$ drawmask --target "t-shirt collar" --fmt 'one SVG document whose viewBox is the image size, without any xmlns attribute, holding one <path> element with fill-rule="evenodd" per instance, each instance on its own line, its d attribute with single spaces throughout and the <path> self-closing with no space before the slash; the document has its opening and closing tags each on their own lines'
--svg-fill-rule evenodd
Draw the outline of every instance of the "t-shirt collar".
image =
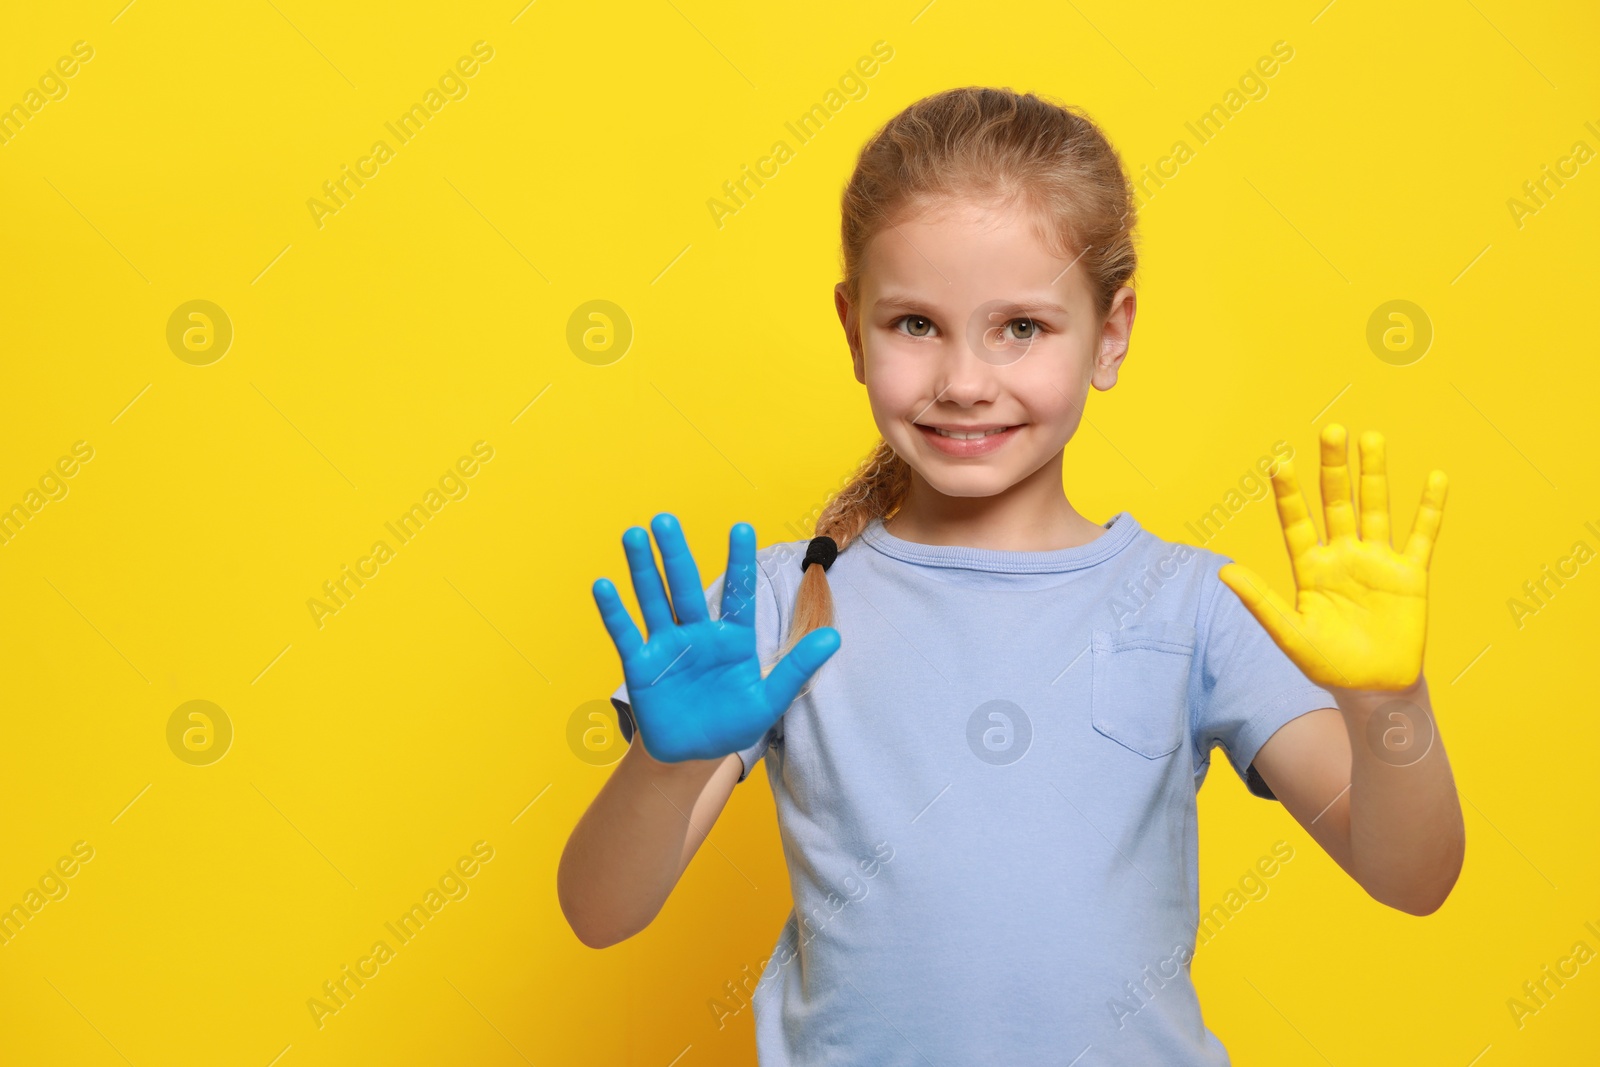
<svg viewBox="0 0 1600 1067">
<path fill-rule="evenodd" d="M 857 538 L 860 542 L 887 556 L 917 565 L 1007 573 L 1048 573 L 1074 570 L 1096 564 L 1125 548 L 1142 530 L 1130 512 L 1120 511 L 1103 525 L 1107 532 L 1082 545 L 1058 549 L 1037 551 L 998 550 L 960 546 L 933 545 L 905 540 L 887 531 L 881 519 L 874 518 Z"/>
</svg>

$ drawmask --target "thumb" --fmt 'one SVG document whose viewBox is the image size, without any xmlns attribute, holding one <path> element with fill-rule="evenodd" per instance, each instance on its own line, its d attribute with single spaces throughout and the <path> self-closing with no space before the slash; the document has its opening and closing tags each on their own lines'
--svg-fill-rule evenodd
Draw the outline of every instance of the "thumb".
<svg viewBox="0 0 1600 1067">
<path fill-rule="evenodd" d="M 786 710 L 812 675 L 837 651 L 841 644 L 841 638 L 837 630 L 831 627 L 820 627 L 806 634 L 795 646 L 771 671 L 764 680 L 765 690 L 769 708 L 776 709 L 779 714 Z"/>
<path fill-rule="evenodd" d="M 1287 653 L 1297 644 L 1299 636 L 1292 623 L 1297 612 L 1251 569 L 1238 563 L 1227 563 L 1217 571 L 1218 579 L 1235 593 L 1258 622 L 1280 648 Z"/>
</svg>

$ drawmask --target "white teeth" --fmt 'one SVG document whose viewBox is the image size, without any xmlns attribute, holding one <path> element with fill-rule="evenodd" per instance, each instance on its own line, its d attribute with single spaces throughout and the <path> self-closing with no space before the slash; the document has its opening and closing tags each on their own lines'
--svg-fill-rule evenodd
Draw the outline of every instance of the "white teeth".
<svg viewBox="0 0 1600 1067">
<path fill-rule="evenodd" d="M 974 433 L 951 432 L 936 427 L 933 428 L 938 435 L 960 440 L 970 440 L 1005 432 L 1007 426 L 984 432 Z"/>
</svg>

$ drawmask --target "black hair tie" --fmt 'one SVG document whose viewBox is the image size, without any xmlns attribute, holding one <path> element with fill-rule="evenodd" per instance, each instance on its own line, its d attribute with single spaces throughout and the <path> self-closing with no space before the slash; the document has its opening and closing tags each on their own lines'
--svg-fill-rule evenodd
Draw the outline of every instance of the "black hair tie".
<svg viewBox="0 0 1600 1067">
<path fill-rule="evenodd" d="M 821 565 L 825 572 L 836 559 L 839 550 L 836 541 L 830 536 L 817 536 L 810 540 L 801 568 L 803 573 L 808 566 L 814 563 Z"/>
</svg>

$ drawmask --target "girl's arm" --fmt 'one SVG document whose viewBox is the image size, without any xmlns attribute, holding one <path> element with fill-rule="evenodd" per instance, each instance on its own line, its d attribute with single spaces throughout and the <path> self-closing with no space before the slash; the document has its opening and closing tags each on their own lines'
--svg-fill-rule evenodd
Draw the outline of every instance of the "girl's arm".
<svg viewBox="0 0 1600 1067">
<path fill-rule="evenodd" d="M 592 948 L 604 948 L 638 934 L 655 918 L 724 807 L 742 770 L 742 760 L 737 753 L 718 759 L 662 763 L 649 756 L 638 735 L 573 830 L 561 856 L 557 876 L 558 900 L 567 921 L 580 941 Z"/>
<path fill-rule="evenodd" d="M 1309 713 L 1285 724 L 1263 745 L 1253 762 L 1264 781 L 1291 814 L 1347 873 L 1377 901 L 1413 915 L 1428 915 L 1440 907 L 1457 881 L 1464 855 L 1464 828 L 1453 775 L 1433 714 L 1424 677 L 1400 692 L 1333 689 L 1339 707 Z"/>
<path fill-rule="evenodd" d="M 1371 430 L 1360 439 L 1360 512 L 1353 507 L 1345 428 L 1331 423 L 1321 434 L 1321 485 L 1327 541 L 1322 544 L 1288 460 L 1272 474 L 1273 487 L 1297 588 L 1295 604 L 1288 604 L 1247 568 L 1231 562 L 1217 572 L 1277 644 L 1310 679 L 1333 693 L 1338 707 L 1316 711 L 1285 723 L 1262 747 L 1253 762 L 1271 790 L 1332 857 L 1377 900 L 1412 914 L 1427 915 L 1443 904 L 1460 874 L 1464 853 L 1464 827 L 1458 796 L 1422 673 L 1426 628 L 1427 569 L 1441 522 L 1448 481 L 1442 471 L 1432 471 L 1404 551 L 1392 548 L 1383 437 Z"/>
<path fill-rule="evenodd" d="M 764 675 L 756 636 L 757 596 L 777 614 L 770 583 L 760 577 L 753 526 L 739 522 L 730 529 L 728 565 L 721 579 L 702 589 L 698 570 L 675 515 L 660 512 L 652 521 L 668 582 L 664 587 L 645 530 L 634 526 L 622 535 L 632 580 L 650 635 L 644 639 L 608 578 L 597 579 L 592 589 L 603 621 L 620 655 L 635 728 L 633 742 L 570 836 L 557 870 L 558 900 L 571 927 L 583 943 L 599 949 L 633 936 L 653 920 L 719 815 L 740 776 L 744 752 L 777 721 L 818 668 L 840 647 L 840 634 L 830 626 L 812 629 Z M 721 602 L 716 618 L 709 615 L 713 602 Z"/>
</svg>

